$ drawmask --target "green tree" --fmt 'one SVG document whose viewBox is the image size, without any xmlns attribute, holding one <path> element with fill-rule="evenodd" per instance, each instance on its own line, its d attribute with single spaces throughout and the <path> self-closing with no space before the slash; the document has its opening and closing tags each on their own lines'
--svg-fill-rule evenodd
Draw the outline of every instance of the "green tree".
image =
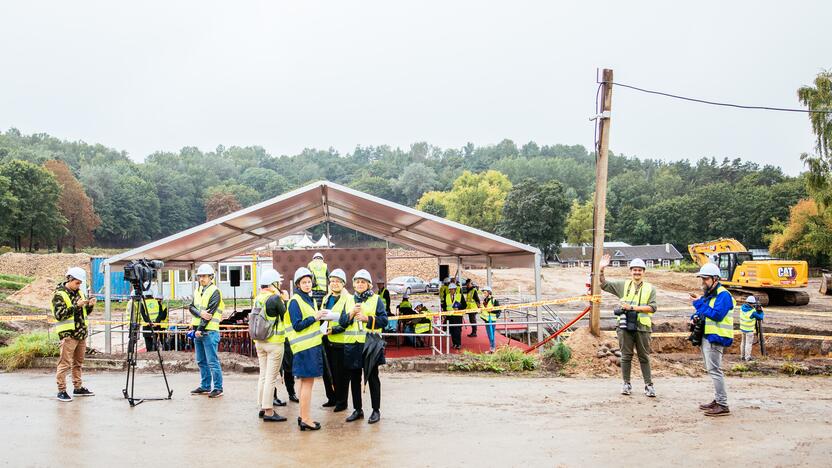
<svg viewBox="0 0 832 468">
<path fill-rule="evenodd" d="M 441 217 L 446 217 L 447 213 L 447 203 L 448 195 L 446 192 L 432 191 L 430 192 L 425 192 L 416 205 L 416 209 L 431 214 Z"/>
<path fill-rule="evenodd" d="M 52 173 L 61 188 L 58 204 L 61 215 L 67 220 L 65 228 L 57 237 L 56 244 L 57 252 L 62 252 L 65 245 L 71 245 L 73 252 L 77 252 L 79 247 L 84 247 L 92 244 L 94 231 L 102 222 L 95 212 L 91 200 L 85 192 L 83 187 L 71 171 L 67 164 L 62 161 L 50 160 L 42 166 Z"/>
<path fill-rule="evenodd" d="M 466 171 L 456 179 L 450 192 L 446 206 L 448 219 L 493 233 L 502 219 L 503 209 L 504 204 L 512 185 L 508 178 L 503 174 L 497 171 L 491 170 L 477 174 Z"/>
<path fill-rule="evenodd" d="M 240 203 L 237 199 L 235 194 L 224 187 L 216 187 L 206 192 L 204 205 L 207 220 L 212 220 L 226 215 L 241 209 Z"/>
<path fill-rule="evenodd" d="M 18 210 L 18 201 L 11 189 L 12 184 L 10 179 L 0 175 L 0 238 L 5 239 L 9 238 L 10 232 L 10 227 L 13 219 L 17 216 Z"/>
<path fill-rule="evenodd" d="M 28 246 L 29 252 L 35 250 L 37 241 L 49 243 L 62 234 L 66 220 L 60 213 L 58 209 L 58 201 L 60 194 L 60 187 L 52 174 L 47 170 L 30 162 L 18 160 L 12 160 L 0 166 L 0 176 L 5 177 L 10 183 L 8 190 L 13 198 L 17 200 L 15 216 L 10 219 L 7 225 L 7 231 L 16 250 L 22 250 L 24 240 L 28 240 Z"/>
<path fill-rule="evenodd" d="M 592 243 L 593 239 L 593 200 L 589 200 L 582 204 L 578 200 L 573 200 L 566 219 L 565 233 L 566 242 L 577 245 L 585 243 Z"/>
<path fill-rule="evenodd" d="M 508 195 L 503 210 L 503 219 L 500 224 L 499 233 L 505 236 L 534 246 L 540 249 L 546 259 L 559 251 L 559 247 L 565 236 L 565 220 L 570 208 L 563 186 L 557 180 L 541 184 L 534 180 L 528 180 L 514 186 Z"/>
<path fill-rule="evenodd" d="M 433 190 L 437 184 L 437 175 L 435 171 L 424 163 L 416 162 L 408 165 L 404 170 L 397 180 L 396 185 L 397 190 L 404 196 L 404 201 L 407 206 L 413 206 L 425 192 Z"/>
</svg>

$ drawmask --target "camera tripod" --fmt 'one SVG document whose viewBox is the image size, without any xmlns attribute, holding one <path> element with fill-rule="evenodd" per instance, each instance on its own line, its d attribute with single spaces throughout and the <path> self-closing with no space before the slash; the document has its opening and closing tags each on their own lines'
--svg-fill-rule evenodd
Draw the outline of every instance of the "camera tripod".
<svg viewBox="0 0 832 468">
<path fill-rule="evenodd" d="M 146 401 L 171 400 L 173 391 L 170 388 L 166 374 L 160 348 L 160 342 L 159 335 L 155 330 L 151 331 L 156 349 L 158 360 L 166 386 L 167 396 L 158 398 L 136 398 L 134 395 L 137 347 L 141 331 L 141 322 L 139 315 L 143 318 L 145 323 L 152 323 L 147 313 L 146 303 L 144 297 L 140 294 L 134 294 L 131 298 L 129 334 L 127 355 L 126 359 L 127 369 L 126 383 L 123 392 L 124 398 L 127 399 L 131 407 L 133 407 Z M 141 285 L 133 285 L 133 291 L 142 291 Z"/>
</svg>

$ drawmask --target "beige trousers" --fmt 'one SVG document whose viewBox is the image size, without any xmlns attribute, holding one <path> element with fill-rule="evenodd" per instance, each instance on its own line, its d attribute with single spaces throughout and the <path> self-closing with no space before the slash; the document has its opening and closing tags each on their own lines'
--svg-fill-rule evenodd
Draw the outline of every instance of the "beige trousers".
<svg viewBox="0 0 832 468">
<path fill-rule="evenodd" d="M 281 367 L 284 350 L 284 343 L 271 343 L 263 341 L 255 341 L 255 347 L 259 362 L 259 376 L 257 392 L 257 400 L 261 409 L 272 409 L 273 405 L 273 397 Z"/>
<path fill-rule="evenodd" d="M 59 392 L 66 391 L 66 375 L 71 369 L 73 385 L 75 389 L 82 387 L 82 377 L 81 373 L 86 349 L 86 342 L 83 340 L 77 340 L 67 336 L 60 341 L 60 355 L 57 368 L 56 376 L 56 380 Z"/>
</svg>

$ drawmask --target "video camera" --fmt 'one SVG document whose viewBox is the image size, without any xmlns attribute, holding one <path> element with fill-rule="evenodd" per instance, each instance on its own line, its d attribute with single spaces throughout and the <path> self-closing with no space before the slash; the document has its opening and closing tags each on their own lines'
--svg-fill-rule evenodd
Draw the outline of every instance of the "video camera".
<svg viewBox="0 0 832 468">
<path fill-rule="evenodd" d="M 150 260 L 143 259 L 131 261 L 124 266 L 124 279 L 132 285 L 134 289 L 139 292 L 149 289 L 151 283 L 157 271 L 163 267 L 164 263 L 159 260 Z"/>
</svg>

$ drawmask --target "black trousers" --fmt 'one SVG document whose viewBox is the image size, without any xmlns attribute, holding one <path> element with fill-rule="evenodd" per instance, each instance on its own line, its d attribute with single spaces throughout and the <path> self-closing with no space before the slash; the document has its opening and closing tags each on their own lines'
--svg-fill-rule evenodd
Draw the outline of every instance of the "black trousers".
<svg viewBox="0 0 832 468">
<path fill-rule="evenodd" d="M 347 371 L 344 360 L 344 346 L 330 343 L 330 350 L 327 351 L 327 357 L 332 374 L 334 391 L 334 398 L 337 407 L 347 407 L 348 391 L 348 384 Z"/>
<path fill-rule="evenodd" d="M 328 403 L 329 402 L 334 402 L 336 399 L 333 374 L 334 375 L 332 356 L 334 353 L 333 346 L 325 336 L 323 343 L 326 362 L 323 377 L 323 384 Z"/>
<path fill-rule="evenodd" d="M 288 395 L 296 395 L 294 387 L 294 380 L 292 368 L 293 364 L 293 355 L 290 347 L 288 341 L 284 341 L 284 351 L 282 365 L 283 376 L 285 385 Z"/>
<path fill-rule="evenodd" d="M 146 351 L 150 352 L 152 351 L 156 351 L 156 344 L 155 335 L 150 328 L 143 328 L 142 334 L 145 342 L 146 347 Z M 160 336 L 160 340 L 162 339 L 162 336 Z M 160 345 L 162 344 L 161 340 Z M 164 348 L 161 349 L 164 350 Z"/>
<path fill-rule="evenodd" d="M 462 327 L 453 325 L 461 325 L 463 322 L 463 316 L 447 316 L 447 323 L 453 326 L 449 327 L 449 332 L 451 336 L 452 344 L 455 346 L 461 346 Z"/>
<path fill-rule="evenodd" d="M 471 335 L 476 336 L 477 336 L 477 325 L 476 327 L 477 317 L 478 313 L 474 312 L 475 313 L 468 313 L 468 318 L 471 325 Z"/>
<path fill-rule="evenodd" d="M 363 410 L 362 404 L 361 387 L 362 369 L 351 369 L 347 371 L 348 373 L 349 383 L 352 394 L 353 408 L 356 410 Z M 368 380 L 370 390 L 372 410 L 380 410 L 381 390 L 381 386 L 379 376 L 379 367 L 375 366 L 370 373 Z"/>
</svg>

